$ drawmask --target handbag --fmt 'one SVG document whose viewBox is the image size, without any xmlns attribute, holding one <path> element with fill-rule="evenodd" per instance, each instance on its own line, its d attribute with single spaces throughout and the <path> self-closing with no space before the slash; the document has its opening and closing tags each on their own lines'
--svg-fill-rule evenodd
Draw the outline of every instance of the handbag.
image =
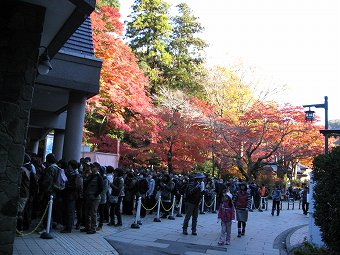
<svg viewBox="0 0 340 255">
<path fill-rule="evenodd" d="M 116 196 L 110 195 L 109 198 L 109 202 L 115 204 L 119 203 L 118 202 L 118 196 Z"/>
</svg>

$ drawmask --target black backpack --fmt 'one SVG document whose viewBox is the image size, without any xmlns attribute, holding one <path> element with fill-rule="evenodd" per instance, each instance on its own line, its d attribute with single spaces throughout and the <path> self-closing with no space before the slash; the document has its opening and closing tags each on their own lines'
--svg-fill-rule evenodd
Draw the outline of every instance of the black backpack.
<svg viewBox="0 0 340 255">
<path fill-rule="evenodd" d="M 145 194 L 149 189 L 149 184 L 147 179 L 143 178 L 144 179 L 140 179 L 138 182 L 138 192 L 142 194 Z"/>
</svg>

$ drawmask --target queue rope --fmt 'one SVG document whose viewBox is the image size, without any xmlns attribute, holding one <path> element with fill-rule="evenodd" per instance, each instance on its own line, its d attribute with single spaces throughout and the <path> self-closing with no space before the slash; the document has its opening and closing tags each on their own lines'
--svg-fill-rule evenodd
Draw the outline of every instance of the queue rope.
<svg viewBox="0 0 340 255">
<path fill-rule="evenodd" d="M 151 210 L 155 209 L 156 205 L 157 207 L 158 202 L 158 200 L 155 205 L 151 208 L 149 209 L 145 207 L 143 203 L 141 203 L 142 207 L 147 211 L 151 211 Z"/>
<path fill-rule="evenodd" d="M 174 205 L 173 202 L 170 208 L 168 209 L 165 208 L 161 199 L 161 205 L 163 209 L 163 210 L 167 212 L 171 210 Z"/>
<path fill-rule="evenodd" d="M 50 203 L 50 201 L 49 201 L 45 210 L 38 224 L 37 225 L 31 232 L 24 234 L 17 229 L 16 228 L 16 233 L 20 236 L 22 237 L 27 236 L 34 233 L 40 226 L 41 225 L 49 207 Z"/>
<path fill-rule="evenodd" d="M 209 208 L 214 204 L 214 199 L 210 205 L 206 205 L 208 204 L 204 201 L 205 206 Z"/>
</svg>

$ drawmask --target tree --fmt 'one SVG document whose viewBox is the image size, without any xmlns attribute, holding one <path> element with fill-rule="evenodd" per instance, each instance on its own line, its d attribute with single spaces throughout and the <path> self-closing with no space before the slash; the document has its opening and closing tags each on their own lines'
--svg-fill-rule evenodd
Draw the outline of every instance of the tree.
<svg viewBox="0 0 340 255">
<path fill-rule="evenodd" d="M 152 115 L 152 105 L 151 100 L 147 95 L 146 88 L 148 85 L 147 80 L 142 71 L 138 68 L 137 60 L 127 45 L 121 39 L 123 27 L 119 20 L 120 15 L 117 9 L 110 7 L 102 7 L 91 14 L 91 19 L 93 26 L 93 38 L 96 57 L 103 59 L 100 82 L 100 91 L 98 95 L 88 100 L 85 119 L 86 135 L 100 150 L 102 146 L 106 149 L 110 139 L 117 138 L 123 139 L 126 133 L 131 131 L 137 121 L 142 122 Z"/>
<path fill-rule="evenodd" d="M 240 172 L 247 180 L 251 178 L 256 178 L 258 173 L 266 163 L 266 161 L 275 155 L 275 154 L 286 140 L 293 135 L 300 138 L 305 135 L 311 124 L 299 125 L 299 123 L 304 123 L 304 114 L 301 108 L 288 105 L 280 107 L 275 103 L 255 103 L 244 115 L 239 117 L 239 121 L 236 121 L 231 118 L 226 118 L 220 128 L 220 133 L 225 143 L 226 147 L 225 157 L 232 159 L 234 163 L 238 168 Z"/>
<path fill-rule="evenodd" d="M 169 52 L 171 53 L 173 60 L 169 68 L 166 68 L 166 73 L 165 75 L 167 78 L 166 82 L 169 87 L 182 90 L 193 95 L 202 93 L 202 88 L 200 83 L 198 77 L 203 75 L 202 70 L 205 68 L 201 65 L 204 63 L 204 50 L 207 46 L 207 43 L 202 39 L 196 36 L 204 30 L 203 26 L 198 22 L 198 18 L 192 15 L 192 11 L 186 3 L 182 3 L 177 6 L 179 15 L 171 18 L 173 29 L 170 38 Z"/>
<path fill-rule="evenodd" d="M 270 163 L 276 162 L 277 168 L 277 176 L 282 179 L 284 175 L 290 175 L 290 170 L 292 171 L 290 177 L 293 179 L 296 168 L 298 163 L 302 163 L 311 167 L 314 157 L 322 153 L 324 145 L 324 140 L 322 135 L 319 131 L 321 128 L 315 125 L 310 125 L 305 122 L 296 122 L 295 124 L 299 132 L 295 132 L 288 134 L 276 152 L 274 156 L 269 159 Z"/>
<path fill-rule="evenodd" d="M 229 69 L 225 67 L 216 66 L 209 69 L 205 78 L 202 82 L 204 87 L 205 93 L 205 97 L 211 104 L 215 106 L 215 112 L 216 116 L 221 117 L 232 116 L 236 117 L 243 114 L 252 104 L 256 100 L 249 86 L 245 85 L 243 80 L 236 73 Z"/>
<path fill-rule="evenodd" d="M 120 8 L 120 5 L 119 0 L 97 0 L 97 7 L 100 7 L 98 8 L 105 6 L 112 7 L 118 9 Z"/>
<path fill-rule="evenodd" d="M 182 91 L 163 88 L 161 88 L 158 94 L 154 96 L 154 100 L 160 103 L 159 104 L 157 111 L 159 119 L 156 124 L 158 127 L 158 134 L 154 142 L 150 144 L 151 151 L 158 155 L 162 162 L 166 164 L 169 172 L 176 171 L 188 171 L 193 168 L 196 164 L 201 163 L 207 159 L 207 151 L 208 133 L 205 126 L 201 122 L 205 110 L 196 99 L 192 99 L 185 95 Z"/>
<path fill-rule="evenodd" d="M 338 147 L 332 150 L 328 155 L 320 155 L 315 158 L 313 162 L 313 170 L 314 180 L 316 184 L 314 189 L 315 207 L 314 217 L 316 225 L 320 226 L 322 238 L 326 244 L 331 250 L 330 254 L 338 254 L 340 250 L 340 242 L 338 237 L 340 234 L 340 198 L 339 200 L 340 188 L 340 148 Z"/>
<path fill-rule="evenodd" d="M 135 0 L 135 1 L 132 7 L 132 12 L 130 15 L 131 21 L 127 22 L 126 38 L 129 40 L 129 45 L 138 59 L 139 65 L 149 79 L 150 85 L 149 90 L 153 95 L 158 89 L 159 85 L 164 82 L 164 68 L 170 66 L 172 59 L 171 54 L 167 51 L 167 46 L 169 42 L 169 37 L 172 30 L 168 14 L 169 8 L 169 4 L 161 0 Z"/>
</svg>

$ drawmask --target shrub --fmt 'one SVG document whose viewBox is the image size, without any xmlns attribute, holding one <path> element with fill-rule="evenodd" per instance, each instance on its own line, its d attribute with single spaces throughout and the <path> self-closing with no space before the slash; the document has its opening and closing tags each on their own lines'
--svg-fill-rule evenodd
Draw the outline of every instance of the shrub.
<svg viewBox="0 0 340 255">
<path fill-rule="evenodd" d="M 314 178 L 316 182 L 316 185 L 314 189 L 315 207 L 315 212 L 314 216 L 316 225 L 320 226 L 323 240 L 325 243 L 333 252 L 340 253 L 340 177 L 340 147 L 332 149 L 332 152 L 326 155 L 320 155 L 315 158 L 313 162 L 314 174 Z"/>
<path fill-rule="evenodd" d="M 327 250 L 323 248 L 319 248 L 314 246 L 311 244 L 307 242 L 304 242 L 302 246 L 298 248 L 294 249 L 293 255 L 331 255 L 330 251 Z"/>
</svg>

